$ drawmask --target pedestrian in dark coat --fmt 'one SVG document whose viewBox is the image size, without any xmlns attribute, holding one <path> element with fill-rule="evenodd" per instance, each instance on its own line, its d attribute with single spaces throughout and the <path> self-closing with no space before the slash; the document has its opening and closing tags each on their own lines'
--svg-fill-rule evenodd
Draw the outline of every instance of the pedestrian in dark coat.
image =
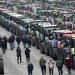
<svg viewBox="0 0 75 75">
<path fill-rule="evenodd" d="M 61 58 L 58 58 L 57 62 L 56 60 L 56 65 L 58 69 L 59 75 L 62 75 L 63 73 L 62 69 L 63 67 L 63 62 Z"/>
<path fill-rule="evenodd" d="M 40 67 L 41 67 L 42 75 L 46 75 L 46 61 L 42 55 L 39 61 Z"/>
<path fill-rule="evenodd" d="M 1 48 L 2 41 L 2 37 L 0 35 L 0 46 Z"/>
<path fill-rule="evenodd" d="M 15 36 L 13 35 L 11 35 L 14 40 L 15 40 Z"/>
<path fill-rule="evenodd" d="M 28 75 L 32 75 L 33 69 L 33 64 L 30 62 L 29 61 L 27 67 L 28 71 Z"/>
<path fill-rule="evenodd" d="M 32 38 L 31 34 L 27 34 L 26 37 L 27 39 L 28 47 L 31 47 L 31 36 Z"/>
<path fill-rule="evenodd" d="M 68 55 L 65 60 L 65 64 L 68 70 L 68 73 L 71 74 L 72 63 L 72 59 L 71 59 L 70 55 Z"/>
<path fill-rule="evenodd" d="M 14 44 L 15 37 L 12 35 L 11 35 L 8 40 L 8 41 L 10 45 L 11 51 L 14 47 L 15 49 L 15 42 Z"/>
<path fill-rule="evenodd" d="M 4 54 L 5 54 L 6 48 L 6 44 L 3 39 L 1 44 L 3 53 Z"/>
<path fill-rule="evenodd" d="M 26 48 L 26 46 L 27 40 L 25 35 L 23 35 L 22 38 L 22 40 L 24 48 Z"/>
<path fill-rule="evenodd" d="M 16 39 L 16 41 L 19 47 L 21 40 L 21 36 L 17 36 Z"/>
<path fill-rule="evenodd" d="M 5 43 L 5 48 L 7 51 L 7 37 L 5 36 L 4 35 L 3 39 Z"/>
<path fill-rule="evenodd" d="M 17 61 L 19 64 L 19 60 L 20 58 L 20 63 L 22 63 L 21 56 L 21 51 L 20 47 L 17 47 L 17 51 L 16 49 L 17 55 Z"/>
<path fill-rule="evenodd" d="M 26 58 L 27 64 L 29 60 L 30 62 L 30 49 L 27 47 L 25 51 Z"/>
</svg>

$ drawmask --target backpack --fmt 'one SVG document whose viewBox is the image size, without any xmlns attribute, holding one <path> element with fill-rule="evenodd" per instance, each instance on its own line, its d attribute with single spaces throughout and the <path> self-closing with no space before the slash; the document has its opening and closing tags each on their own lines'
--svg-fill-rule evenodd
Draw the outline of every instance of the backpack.
<svg viewBox="0 0 75 75">
<path fill-rule="evenodd" d="M 63 65 L 62 61 L 60 60 L 59 59 L 56 63 L 57 68 L 58 67 L 62 67 Z"/>
</svg>

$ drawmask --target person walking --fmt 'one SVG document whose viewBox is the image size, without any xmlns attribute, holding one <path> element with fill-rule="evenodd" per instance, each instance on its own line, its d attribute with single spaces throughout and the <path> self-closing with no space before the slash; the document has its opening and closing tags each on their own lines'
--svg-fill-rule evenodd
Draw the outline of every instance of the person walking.
<svg viewBox="0 0 75 75">
<path fill-rule="evenodd" d="M 46 75 L 46 61 L 44 57 L 42 55 L 39 61 L 39 64 L 41 68 L 42 74 L 42 75 Z"/>
<path fill-rule="evenodd" d="M 20 63 L 22 63 L 21 56 L 21 50 L 19 46 L 18 46 L 16 51 L 17 55 L 17 61 L 19 64 L 19 60 L 20 58 Z"/>
<path fill-rule="evenodd" d="M 26 40 L 26 35 L 23 35 L 22 37 L 23 47 L 26 48 L 27 38 Z"/>
<path fill-rule="evenodd" d="M 0 46 L 1 48 L 2 41 L 2 37 L 0 35 Z"/>
<path fill-rule="evenodd" d="M 31 48 L 31 39 L 32 37 L 30 33 L 28 34 L 26 34 L 26 35 L 28 46 L 29 47 Z"/>
<path fill-rule="evenodd" d="M 13 50 L 15 47 L 15 43 L 14 42 L 15 38 L 14 35 L 11 35 L 8 40 L 10 45 L 10 49 Z"/>
<path fill-rule="evenodd" d="M 5 45 L 5 50 L 7 50 L 7 37 L 5 35 L 3 38 Z"/>
<path fill-rule="evenodd" d="M 40 43 L 39 45 L 40 39 L 40 33 L 41 32 L 37 31 L 35 33 L 36 44 L 36 48 L 39 49 L 40 49 Z"/>
<path fill-rule="evenodd" d="M 58 58 L 57 62 L 56 60 L 56 65 L 58 69 L 59 75 L 62 75 L 63 73 L 62 69 L 63 67 L 63 62 L 61 58 Z"/>
<path fill-rule="evenodd" d="M 25 51 L 26 58 L 27 64 L 30 60 L 30 49 L 27 47 Z"/>
<path fill-rule="evenodd" d="M 6 44 L 2 38 L 2 42 L 1 45 L 3 54 L 5 54 L 6 50 Z"/>
<path fill-rule="evenodd" d="M 72 63 L 72 59 L 71 59 L 70 55 L 68 55 L 65 60 L 65 64 L 67 68 L 69 74 L 71 74 Z"/>
<path fill-rule="evenodd" d="M 32 63 L 29 61 L 27 67 L 28 71 L 28 75 L 32 75 L 33 69 L 34 68 Z"/>
<path fill-rule="evenodd" d="M 58 56 L 62 55 L 61 54 L 61 41 L 62 40 L 58 39 L 57 44 Z"/>
<path fill-rule="evenodd" d="M 53 75 L 54 63 L 54 62 L 51 57 L 48 61 L 49 73 L 49 75 Z"/>
<path fill-rule="evenodd" d="M 52 52 L 51 57 L 56 60 L 57 60 L 58 56 L 57 51 L 57 40 L 53 37 L 50 42 L 51 48 L 51 54 Z"/>
<path fill-rule="evenodd" d="M 21 40 L 21 36 L 17 36 L 16 39 L 16 41 L 19 47 Z"/>
<path fill-rule="evenodd" d="M 49 56 L 49 37 L 47 36 L 45 36 L 45 54 Z"/>
</svg>

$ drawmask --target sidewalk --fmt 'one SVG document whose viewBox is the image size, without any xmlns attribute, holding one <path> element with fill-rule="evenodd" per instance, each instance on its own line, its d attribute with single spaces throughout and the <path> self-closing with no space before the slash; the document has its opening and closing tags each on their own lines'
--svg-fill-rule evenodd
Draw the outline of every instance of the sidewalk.
<svg viewBox="0 0 75 75">
<path fill-rule="evenodd" d="M 42 54 L 40 53 L 40 51 L 34 47 L 29 48 L 31 49 L 31 60 L 35 67 L 35 70 L 34 70 L 34 75 L 37 73 L 38 74 L 41 75 L 40 67 L 39 67 L 39 63 L 38 62 Z M 16 59 L 14 59 L 16 57 L 16 53 L 15 50 L 16 48 L 13 51 L 10 51 L 10 48 L 8 43 L 8 51 L 6 53 L 7 54 L 7 57 L 9 54 L 12 55 L 9 57 L 8 58 L 12 57 L 12 62 L 15 61 L 14 65 L 16 63 Z M 24 55 L 24 51 L 25 49 L 23 47 L 22 43 L 20 44 L 20 46 L 22 50 L 22 59 L 23 59 L 23 62 L 22 65 L 19 66 L 22 67 L 24 69 L 26 66 L 25 64 L 26 64 L 25 55 Z M 0 30 L 1 30 L 0 35 L 3 37 L 4 35 L 8 37 L 11 35 L 11 32 L 9 32 L 8 31 L 1 27 L 0 27 Z M 54 75 L 58 75 L 58 71 L 56 65 L 55 65 L 55 68 L 54 68 Z M 69 75 L 67 74 L 67 69 L 65 68 L 65 66 L 63 67 L 63 75 Z M 49 58 L 49 56 L 47 56 L 44 54 L 45 59 L 48 61 Z M 47 65 L 47 75 L 49 75 L 49 73 L 48 73 L 48 65 L 46 64 Z M 72 75 L 75 75 L 75 71 L 72 70 L 72 72 L 73 74 Z M 16 44 L 16 47 L 17 47 L 17 44 Z M 55 63 L 56 64 L 56 62 Z M 37 71 L 37 70 L 39 70 Z M 22 66 L 23 66 L 23 67 Z M 39 69 L 38 69 L 39 68 Z M 39 73 L 38 73 L 39 72 Z M 26 73 L 27 74 L 27 73 Z"/>
</svg>

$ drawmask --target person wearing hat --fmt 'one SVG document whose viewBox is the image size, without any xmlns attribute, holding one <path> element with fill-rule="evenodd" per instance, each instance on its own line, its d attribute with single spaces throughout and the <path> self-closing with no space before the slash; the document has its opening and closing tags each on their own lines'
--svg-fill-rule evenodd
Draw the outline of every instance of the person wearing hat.
<svg viewBox="0 0 75 75">
<path fill-rule="evenodd" d="M 48 61 L 49 73 L 49 75 L 53 75 L 54 63 L 53 59 L 51 57 Z"/>
</svg>

